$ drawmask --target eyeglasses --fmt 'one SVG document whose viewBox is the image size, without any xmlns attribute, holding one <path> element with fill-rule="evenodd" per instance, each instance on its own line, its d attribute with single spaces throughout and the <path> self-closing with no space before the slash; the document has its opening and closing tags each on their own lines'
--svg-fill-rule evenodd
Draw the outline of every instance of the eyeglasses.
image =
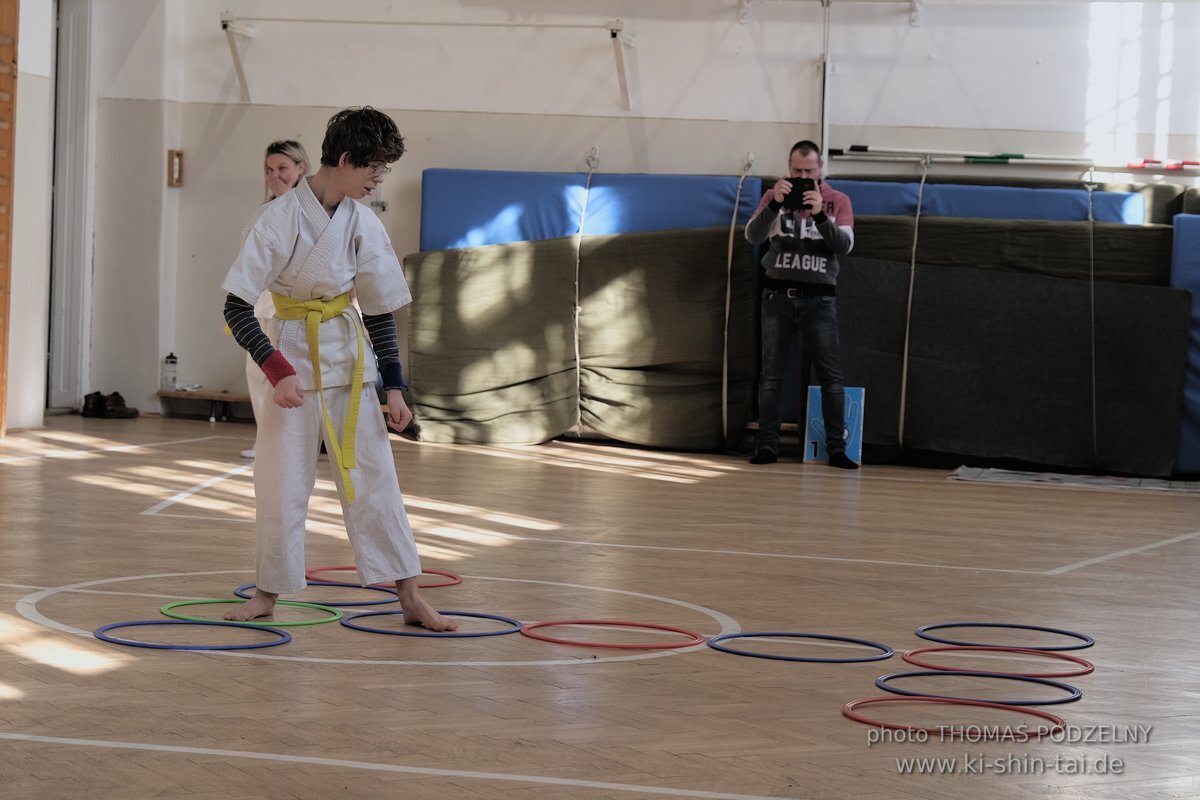
<svg viewBox="0 0 1200 800">
<path fill-rule="evenodd" d="M 373 176 L 379 176 L 386 175 L 392 172 L 392 167 L 386 164 L 377 166 L 368 164 L 367 167 L 372 170 Z"/>
</svg>

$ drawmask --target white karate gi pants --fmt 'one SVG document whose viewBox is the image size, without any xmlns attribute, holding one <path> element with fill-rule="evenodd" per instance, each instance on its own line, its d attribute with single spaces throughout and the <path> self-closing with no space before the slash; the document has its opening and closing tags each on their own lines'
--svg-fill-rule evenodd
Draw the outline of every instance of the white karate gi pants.
<svg viewBox="0 0 1200 800">
<path fill-rule="evenodd" d="M 245 369 L 248 391 L 257 427 L 258 421 L 262 419 L 268 405 L 274 406 L 273 395 L 274 389 L 262 370 L 247 352 Z M 255 316 L 261 328 L 271 340 L 273 345 L 278 341 L 278 321 L 273 315 L 274 304 L 269 291 L 264 291 L 255 306 Z M 256 429 L 256 449 L 258 434 Z"/>
<path fill-rule="evenodd" d="M 284 595 L 305 589 L 304 532 L 310 498 L 315 482 L 320 443 L 326 435 L 318 392 L 305 389 L 302 407 L 286 410 L 267 398 L 258 421 L 254 475 L 257 514 L 256 529 L 257 588 Z M 421 565 L 405 509 L 387 433 L 374 385 L 363 385 L 356 434 L 357 469 L 351 470 L 357 500 L 347 505 L 345 490 L 328 442 L 329 464 L 341 501 L 345 523 L 362 585 L 382 583 L 420 575 Z M 340 437 L 350 397 L 350 386 L 325 387 L 324 395 L 336 432 Z"/>
<path fill-rule="evenodd" d="M 255 363 L 248 353 L 246 359 L 246 373 L 248 392 L 257 428 L 259 422 L 265 414 L 267 405 L 274 405 L 273 396 L 273 388 L 260 367 Z M 257 445 L 258 430 L 256 428 L 256 449 Z"/>
</svg>

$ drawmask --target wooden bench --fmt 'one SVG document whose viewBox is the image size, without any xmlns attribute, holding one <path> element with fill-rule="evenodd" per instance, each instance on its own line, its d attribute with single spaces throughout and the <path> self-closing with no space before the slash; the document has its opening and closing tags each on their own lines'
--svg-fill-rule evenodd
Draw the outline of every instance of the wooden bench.
<svg viewBox="0 0 1200 800">
<path fill-rule="evenodd" d="M 221 420 L 226 421 L 230 404 L 239 403 L 250 403 L 250 394 L 225 391 L 209 391 L 159 390 L 156 395 L 164 400 L 164 414 L 170 417 L 171 400 L 179 399 L 197 401 L 208 401 L 210 405 L 209 421 L 214 423 L 217 419 L 219 410 Z"/>
</svg>

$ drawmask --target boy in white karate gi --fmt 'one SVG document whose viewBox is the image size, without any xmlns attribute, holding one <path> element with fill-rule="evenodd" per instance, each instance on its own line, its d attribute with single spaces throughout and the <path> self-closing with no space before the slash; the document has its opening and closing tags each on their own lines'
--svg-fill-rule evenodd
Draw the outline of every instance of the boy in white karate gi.
<svg viewBox="0 0 1200 800">
<path fill-rule="evenodd" d="M 404 141 L 391 117 L 369 107 L 342 110 L 330 119 L 322 147 L 320 170 L 259 211 L 221 288 L 228 292 L 224 315 L 236 340 L 261 368 L 274 388 L 258 424 L 254 480 L 256 500 L 256 592 L 250 601 L 225 615 L 228 620 L 248 620 L 272 614 L 277 596 L 305 589 L 304 532 L 321 440 L 326 446 L 362 585 L 394 581 L 406 621 L 437 631 L 455 631 L 457 623 L 440 615 L 421 597 L 417 585 L 421 567 L 399 487 L 385 424 L 377 409 L 375 382 L 380 373 L 387 391 L 388 426 L 402 431 L 413 417 L 405 402 L 393 312 L 411 301 L 411 294 L 386 232 L 376 215 L 358 201 L 371 195 L 404 152 Z M 279 324 L 269 339 L 255 318 L 253 304 L 266 288 L 272 292 Z M 362 317 L 348 301 L 351 289 L 356 290 Z"/>
</svg>

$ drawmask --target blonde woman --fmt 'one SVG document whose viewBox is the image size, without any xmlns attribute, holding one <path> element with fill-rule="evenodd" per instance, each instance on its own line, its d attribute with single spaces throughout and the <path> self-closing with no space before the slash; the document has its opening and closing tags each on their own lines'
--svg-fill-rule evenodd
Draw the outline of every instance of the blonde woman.
<svg viewBox="0 0 1200 800">
<path fill-rule="evenodd" d="M 292 140 L 280 140 L 271 143 L 266 149 L 264 163 L 266 203 L 292 190 L 308 173 L 309 163 L 307 153 L 299 142 Z M 250 397 L 256 420 L 262 418 L 262 404 L 271 402 L 272 387 L 249 353 L 246 362 L 246 371 Z M 262 294 L 255 306 L 255 316 L 263 329 L 269 336 L 274 333 L 275 311 L 269 291 Z M 255 449 L 242 450 L 241 455 L 246 458 L 255 458 Z"/>
<path fill-rule="evenodd" d="M 264 161 L 266 196 L 268 202 L 295 187 L 301 178 L 307 174 L 309 166 L 308 157 L 302 145 L 294 140 L 282 140 L 271 143 L 267 148 Z"/>
</svg>

